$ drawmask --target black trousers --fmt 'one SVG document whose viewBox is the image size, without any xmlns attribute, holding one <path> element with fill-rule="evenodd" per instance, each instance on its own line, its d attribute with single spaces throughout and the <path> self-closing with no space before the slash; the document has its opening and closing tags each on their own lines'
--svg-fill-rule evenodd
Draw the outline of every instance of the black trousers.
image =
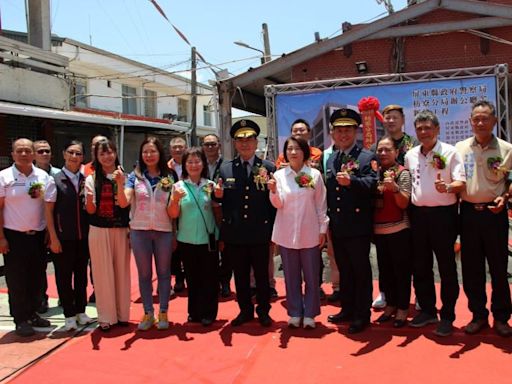
<svg viewBox="0 0 512 384">
<path fill-rule="evenodd" d="M 339 237 L 333 234 L 332 239 L 333 247 L 336 263 L 340 272 L 340 299 L 342 310 L 353 316 L 355 320 L 370 321 L 370 310 L 372 302 L 372 277 L 371 266 L 369 258 L 370 248 L 370 236 L 344 237 Z"/>
<path fill-rule="evenodd" d="M 232 267 L 229 259 L 225 252 L 220 252 L 220 266 L 219 281 L 222 286 L 231 284 L 230 283 L 230 282 L 232 275 Z"/>
<path fill-rule="evenodd" d="M 251 266 L 254 272 L 254 276 L 256 283 L 256 294 L 257 306 L 256 311 L 259 316 L 267 314 L 270 310 L 270 292 L 268 268 L 269 258 L 269 243 L 255 245 L 245 245 L 225 244 L 224 252 L 227 254 L 233 268 L 237 299 L 241 313 L 252 316 L 254 313 L 254 308 L 251 297 L 250 280 Z"/>
<path fill-rule="evenodd" d="M 463 287 L 469 302 L 469 308 L 475 320 L 487 319 L 489 312 L 486 307 L 487 300 L 486 291 L 486 273 L 485 260 L 487 260 L 491 277 L 492 290 L 491 301 L 491 310 L 495 320 L 505 322 L 509 320 L 511 312 L 511 299 L 510 288 L 507 278 L 508 254 L 508 219 L 506 209 L 496 215 L 487 209 L 478 212 L 472 204 L 462 202 L 461 207 L 461 252 Z"/>
<path fill-rule="evenodd" d="M 30 320 L 40 305 L 40 294 L 42 290 L 42 282 L 41 275 L 46 269 L 46 250 L 44 242 L 45 231 L 40 231 L 33 234 L 26 234 L 22 232 L 15 231 L 4 228 L 4 233 L 9 245 L 9 252 L 4 255 L 5 272 L 5 276 L 8 289 L 10 312 L 15 324 Z"/>
<path fill-rule="evenodd" d="M 89 258 L 88 239 L 81 240 L 61 241 L 62 253 L 58 254 L 54 254 L 54 261 L 56 282 L 59 296 L 65 317 L 72 317 L 79 313 L 84 313 L 87 302 L 86 290 L 87 286 L 87 270 Z"/>
<path fill-rule="evenodd" d="M 182 251 L 188 290 L 188 313 L 194 320 L 209 319 L 213 320 L 216 319 L 218 308 L 218 251 L 208 252 L 208 245 L 194 245 L 180 242 L 179 246 Z"/>
<path fill-rule="evenodd" d="M 47 264 L 52 261 L 53 261 L 53 255 L 50 251 L 49 249 L 45 249 L 45 253 L 46 263 L 44 268 L 41 272 L 40 276 L 41 282 L 40 287 L 41 285 L 41 290 L 39 294 L 39 297 L 40 305 L 48 301 L 48 297 L 47 292 L 48 288 L 47 273 Z"/>
<path fill-rule="evenodd" d="M 385 292 L 386 296 L 387 305 L 393 307 L 404 310 L 409 309 L 411 289 L 411 262 L 412 258 L 411 239 L 411 234 L 410 229 L 405 229 L 398 232 L 390 234 L 374 235 L 374 240 L 376 247 L 379 272 L 379 285 L 381 292 Z"/>
<path fill-rule="evenodd" d="M 184 256 L 183 257 L 184 252 L 181 246 L 179 246 L 183 243 L 178 243 L 177 249 L 172 253 L 171 264 L 171 275 L 175 275 L 175 282 L 181 281 L 182 283 L 185 279 L 185 275 Z"/>
<path fill-rule="evenodd" d="M 457 236 L 458 206 L 455 204 L 450 206 L 430 207 L 418 207 L 412 206 L 410 210 L 411 228 L 413 247 L 413 281 L 416 295 L 423 312 L 433 315 L 437 315 L 433 267 L 433 252 L 436 257 L 441 279 L 441 294 L 442 306 L 440 314 L 442 320 L 455 321 L 455 306 L 459 293 L 459 288 L 455 258 L 454 246 Z"/>
</svg>

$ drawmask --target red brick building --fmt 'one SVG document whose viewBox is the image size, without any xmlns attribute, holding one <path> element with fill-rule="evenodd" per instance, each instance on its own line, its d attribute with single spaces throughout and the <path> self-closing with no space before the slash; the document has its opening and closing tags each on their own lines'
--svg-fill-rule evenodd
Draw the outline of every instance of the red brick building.
<svg viewBox="0 0 512 384">
<path fill-rule="evenodd" d="M 379 75 L 383 74 L 425 72 L 498 65 L 512 63 L 512 0 L 479 1 L 475 0 L 427 0 L 423 1 L 410 1 L 408 7 L 371 23 L 351 26 L 344 22 L 343 34 L 330 39 L 322 39 L 238 76 L 219 82 L 219 91 L 224 132 L 229 128 L 231 106 L 265 115 L 269 106 L 265 102 L 265 86 Z M 358 72 L 356 63 L 365 62 L 367 71 Z M 504 67 L 508 77 L 508 68 Z M 224 141 L 230 140 L 225 136 Z"/>
</svg>

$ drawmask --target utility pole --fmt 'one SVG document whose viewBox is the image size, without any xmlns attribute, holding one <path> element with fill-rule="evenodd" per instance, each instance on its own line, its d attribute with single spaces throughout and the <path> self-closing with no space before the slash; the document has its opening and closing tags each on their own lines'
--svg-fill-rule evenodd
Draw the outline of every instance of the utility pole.
<svg viewBox="0 0 512 384">
<path fill-rule="evenodd" d="M 198 142 L 196 129 L 197 125 L 197 113 L 196 109 L 197 105 L 197 85 L 196 68 L 197 70 L 196 48 L 192 46 L 191 53 L 191 113 L 191 146 L 197 146 Z"/>
<path fill-rule="evenodd" d="M 262 23 L 262 28 L 264 47 L 264 63 L 271 61 L 271 55 L 269 38 L 268 27 L 266 23 Z"/>
</svg>

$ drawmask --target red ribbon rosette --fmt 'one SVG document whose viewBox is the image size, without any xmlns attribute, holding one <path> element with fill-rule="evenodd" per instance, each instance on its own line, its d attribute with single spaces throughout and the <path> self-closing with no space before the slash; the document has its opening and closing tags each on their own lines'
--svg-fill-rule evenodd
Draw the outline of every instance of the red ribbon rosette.
<svg viewBox="0 0 512 384">
<path fill-rule="evenodd" d="M 369 148 L 377 141 L 376 124 L 375 119 L 383 120 L 383 118 L 379 111 L 380 103 L 376 97 L 370 96 L 361 99 L 358 103 L 358 108 L 360 112 L 362 120 L 363 132 L 363 144 L 364 148 Z"/>
</svg>

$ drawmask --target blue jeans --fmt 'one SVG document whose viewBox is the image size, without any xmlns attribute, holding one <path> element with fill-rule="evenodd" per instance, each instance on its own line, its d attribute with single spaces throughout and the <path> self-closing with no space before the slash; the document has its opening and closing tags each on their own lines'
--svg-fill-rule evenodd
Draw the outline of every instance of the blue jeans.
<svg viewBox="0 0 512 384">
<path fill-rule="evenodd" d="M 131 244 L 138 271 L 139 283 L 139 287 L 145 313 L 154 311 L 152 294 L 153 290 L 152 281 L 152 261 L 154 254 L 158 283 L 158 287 L 160 308 L 160 312 L 167 312 L 170 298 L 170 269 L 171 259 L 172 233 L 150 230 L 130 230 L 130 236 Z"/>
</svg>

